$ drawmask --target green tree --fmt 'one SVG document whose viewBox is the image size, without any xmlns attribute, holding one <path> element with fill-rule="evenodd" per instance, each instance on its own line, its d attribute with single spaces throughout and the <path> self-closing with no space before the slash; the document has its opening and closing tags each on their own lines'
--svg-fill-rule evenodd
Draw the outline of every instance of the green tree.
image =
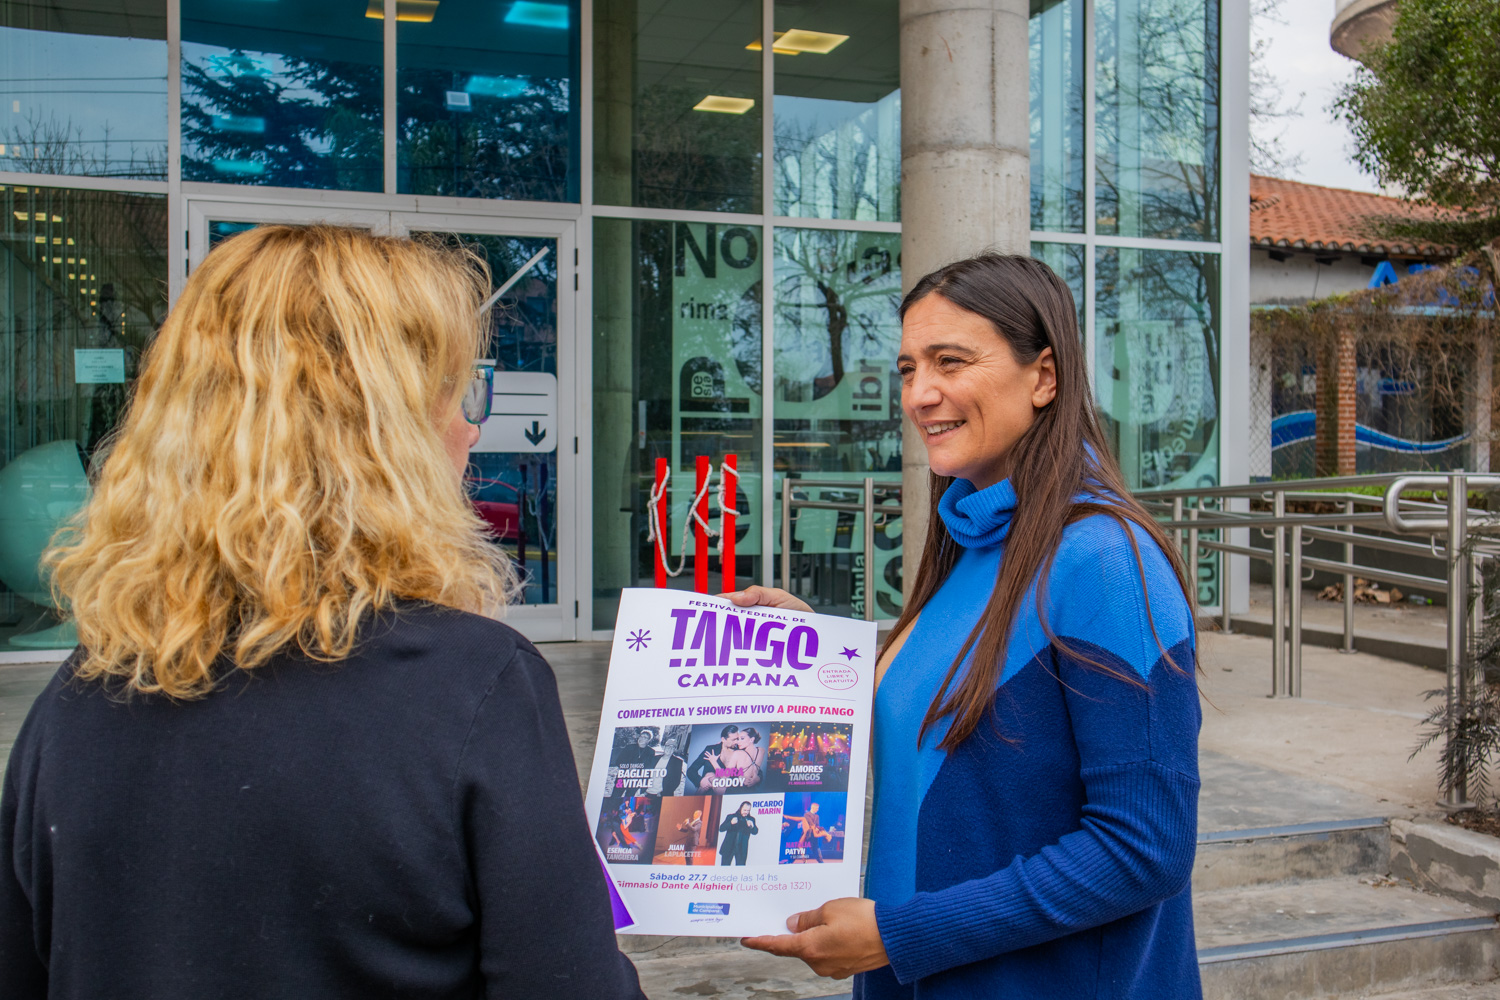
<svg viewBox="0 0 1500 1000">
<path fill-rule="evenodd" d="M 1492 0 L 1402 0 L 1391 41 L 1367 51 L 1352 81 L 1344 87 L 1334 108 L 1353 130 L 1356 161 L 1384 184 L 1404 190 L 1411 202 L 1431 209 L 1430 217 L 1378 220 L 1381 235 L 1421 239 L 1456 246 L 1461 253 L 1500 237 L 1500 57 L 1500 4 Z"/>
</svg>

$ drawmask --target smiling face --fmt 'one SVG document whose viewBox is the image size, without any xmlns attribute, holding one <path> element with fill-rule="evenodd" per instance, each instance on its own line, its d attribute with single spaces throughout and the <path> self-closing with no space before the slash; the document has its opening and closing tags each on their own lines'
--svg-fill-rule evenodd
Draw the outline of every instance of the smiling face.
<svg viewBox="0 0 1500 1000">
<path fill-rule="evenodd" d="M 1037 409 L 1050 403 L 1056 395 L 1057 379 L 1050 347 L 1029 364 L 1022 364 L 988 319 L 957 306 L 934 292 L 911 305 L 904 318 L 898 369 L 902 378 L 902 404 L 905 415 L 922 433 L 931 470 L 939 475 L 967 479 L 980 489 L 996 484 L 1008 475 L 1007 455 L 1034 422 Z"/>
</svg>

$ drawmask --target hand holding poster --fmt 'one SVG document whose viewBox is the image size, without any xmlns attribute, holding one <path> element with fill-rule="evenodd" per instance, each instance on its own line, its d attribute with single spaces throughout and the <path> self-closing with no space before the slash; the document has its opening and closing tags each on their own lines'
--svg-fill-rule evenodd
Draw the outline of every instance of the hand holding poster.
<svg viewBox="0 0 1500 1000">
<path fill-rule="evenodd" d="M 632 933 L 713 936 L 783 933 L 787 916 L 839 897 L 858 896 L 876 636 L 874 623 L 764 607 L 740 608 L 723 599 L 669 590 L 626 589 L 622 595 L 587 802 L 588 815 L 610 878 L 630 915 Z"/>
</svg>

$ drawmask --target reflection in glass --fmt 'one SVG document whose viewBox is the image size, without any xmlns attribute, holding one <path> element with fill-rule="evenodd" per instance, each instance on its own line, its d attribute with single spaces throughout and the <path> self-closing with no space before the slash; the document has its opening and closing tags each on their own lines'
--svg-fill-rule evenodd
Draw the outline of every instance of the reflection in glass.
<svg viewBox="0 0 1500 1000">
<path fill-rule="evenodd" d="M 491 0 L 442 0 L 425 20 L 398 18 L 398 191 L 405 193 L 547 201 L 578 201 L 577 116 L 578 1 L 550 3 L 496 3 Z"/>
<path fill-rule="evenodd" d="M 0 185 L 0 203 L 6 222 L 0 242 L 0 380 L 0 649 L 72 647 L 77 639 L 69 626 L 61 626 L 36 563 L 53 530 L 82 503 L 88 492 L 83 468 L 123 415 L 141 355 L 167 313 L 167 200 L 161 196 Z"/>
<path fill-rule="evenodd" d="M 1082 233 L 1084 217 L 1084 112 L 1084 0 L 1031 0 L 1029 25 L 1030 77 L 1031 225 L 1032 229 Z"/>
<path fill-rule="evenodd" d="M 489 263 L 495 288 L 519 271 L 540 251 L 548 250 L 491 309 L 491 332 L 486 357 L 495 361 L 495 397 L 491 420 L 481 427 L 481 438 L 471 451 L 466 483 L 477 509 L 489 526 L 494 537 L 513 559 L 524 580 L 523 604 L 554 604 L 558 601 L 557 462 L 557 429 L 535 425 L 537 450 L 524 452 L 492 450 L 491 440 L 516 397 L 506 395 L 508 374 L 525 373 L 550 377 L 555 398 L 557 369 L 557 242 L 550 238 L 445 233 L 446 240 L 459 241 L 479 253 Z"/>
<path fill-rule="evenodd" d="M 759 213 L 762 127 L 760 52 L 746 48 L 760 38 L 762 6 L 759 0 L 719 0 L 713 3 L 661 2 L 657 0 L 596 0 L 594 7 L 594 169 L 596 202 L 615 205 Z"/>
<path fill-rule="evenodd" d="M 1044 243 L 1032 242 L 1029 255 L 1047 264 L 1067 285 L 1073 297 L 1078 319 L 1078 329 L 1082 337 L 1084 329 L 1084 256 L 1086 249 L 1083 244 Z"/>
<path fill-rule="evenodd" d="M 342 5 L 247 2 L 243 0 L 182 0 L 182 161 L 183 179 L 307 188 L 376 191 L 383 187 L 383 54 L 381 18 L 367 16 L 366 4 Z"/>
<path fill-rule="evenodd" d="M 899 33 L 897 0 L 817 0 L 789 3 L 782 1 L 775 8 L 775 214 L 790 216 L 889 221 L 899 221 L 900 140 Z"/>
<path fill-rule="evenodd" d="M 774 463 L 777 476 L 858 482 L 869 475 L 898 486 L 901 472 L 900 379 L 895 367 L 900 341 L 900 235 L 786 228 L 776 230 L 773 298 L 776 336 Z M 822 611 L 862 617 L 865 611 L 863 516 L 845 511 L 799 511 L 792 528 L 794 591 Z M 876 619 L 897 618 L 901 605 L 901 519 L 891 517 L 876 523 Z M 815 487 L 803 495 L 836 502 L 860 502 L 860 492 Z M 779 485 L 773 523 L 780 525 Z"/>
<path fill-rule="evenodd" d="M 141 5 L 93 5 L 93 10 L 57 0 L 0 0 L 0 171 L 166 180 L 167 60 L 165 0 Z"/>
<path fill-rule="evenodd" d="M 693 492 L 697 456 L 707 456 L 717 469 L 726 454 L 737 455 L 739 482 L 735 577 L 740 581 L 760 580 L 762 553 L 760 523 L 762 386 L 761 255 L 766 250 L 761 228 L 708 223 L 595 220 L 593 378 L 594 628 L 613 628 L 621 587 L 653 586 L 654 551 L 648 540 L 648 503 L 657 458 L 667 459 L 671 470 L 670 503 L 666 537 L 672 569 L 683 554 L 683 532 Z M 694 562 L 690 541 L 683 571 L 668 586 L 692 589 Z M 721 569 L 717 555 L 711 555 L 709 577 L 716 587 Z"/>
<path fill-rule="evenodd" d="M 1217 0 L 1096 0 L 1097 100 L 1097 232 L 1110 235 L 1215 241 L 1219 235 L 1218 99 L 1219 49 Z"/>
<path fill-rule="evenodd" d="M 1107 433 L 1129 484 L 1135 488 L 1209 486 L 1218 483 L 1219 329 L 1219 257 L 1213 254 L 1098 248 L 1097 265 L 1096 393 Z"/>
</svg>

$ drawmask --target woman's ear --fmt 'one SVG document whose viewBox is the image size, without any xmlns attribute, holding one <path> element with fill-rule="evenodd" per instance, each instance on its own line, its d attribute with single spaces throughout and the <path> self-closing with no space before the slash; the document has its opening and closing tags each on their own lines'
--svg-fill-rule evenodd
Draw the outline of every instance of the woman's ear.
<svg viewBox="0 0 1500 1000">
<path fill-rule="evenodd" d="M 1057 391 L 1057 376 L 1054 353 L 1049 346 L 1038 357 L 1035 363 L 1038 367 L 1038 378 L 1034 385 L 1032 401 L 1034 407 L 1039 409 L 1049 404 L 1055 399 Z"/>
</svg>

